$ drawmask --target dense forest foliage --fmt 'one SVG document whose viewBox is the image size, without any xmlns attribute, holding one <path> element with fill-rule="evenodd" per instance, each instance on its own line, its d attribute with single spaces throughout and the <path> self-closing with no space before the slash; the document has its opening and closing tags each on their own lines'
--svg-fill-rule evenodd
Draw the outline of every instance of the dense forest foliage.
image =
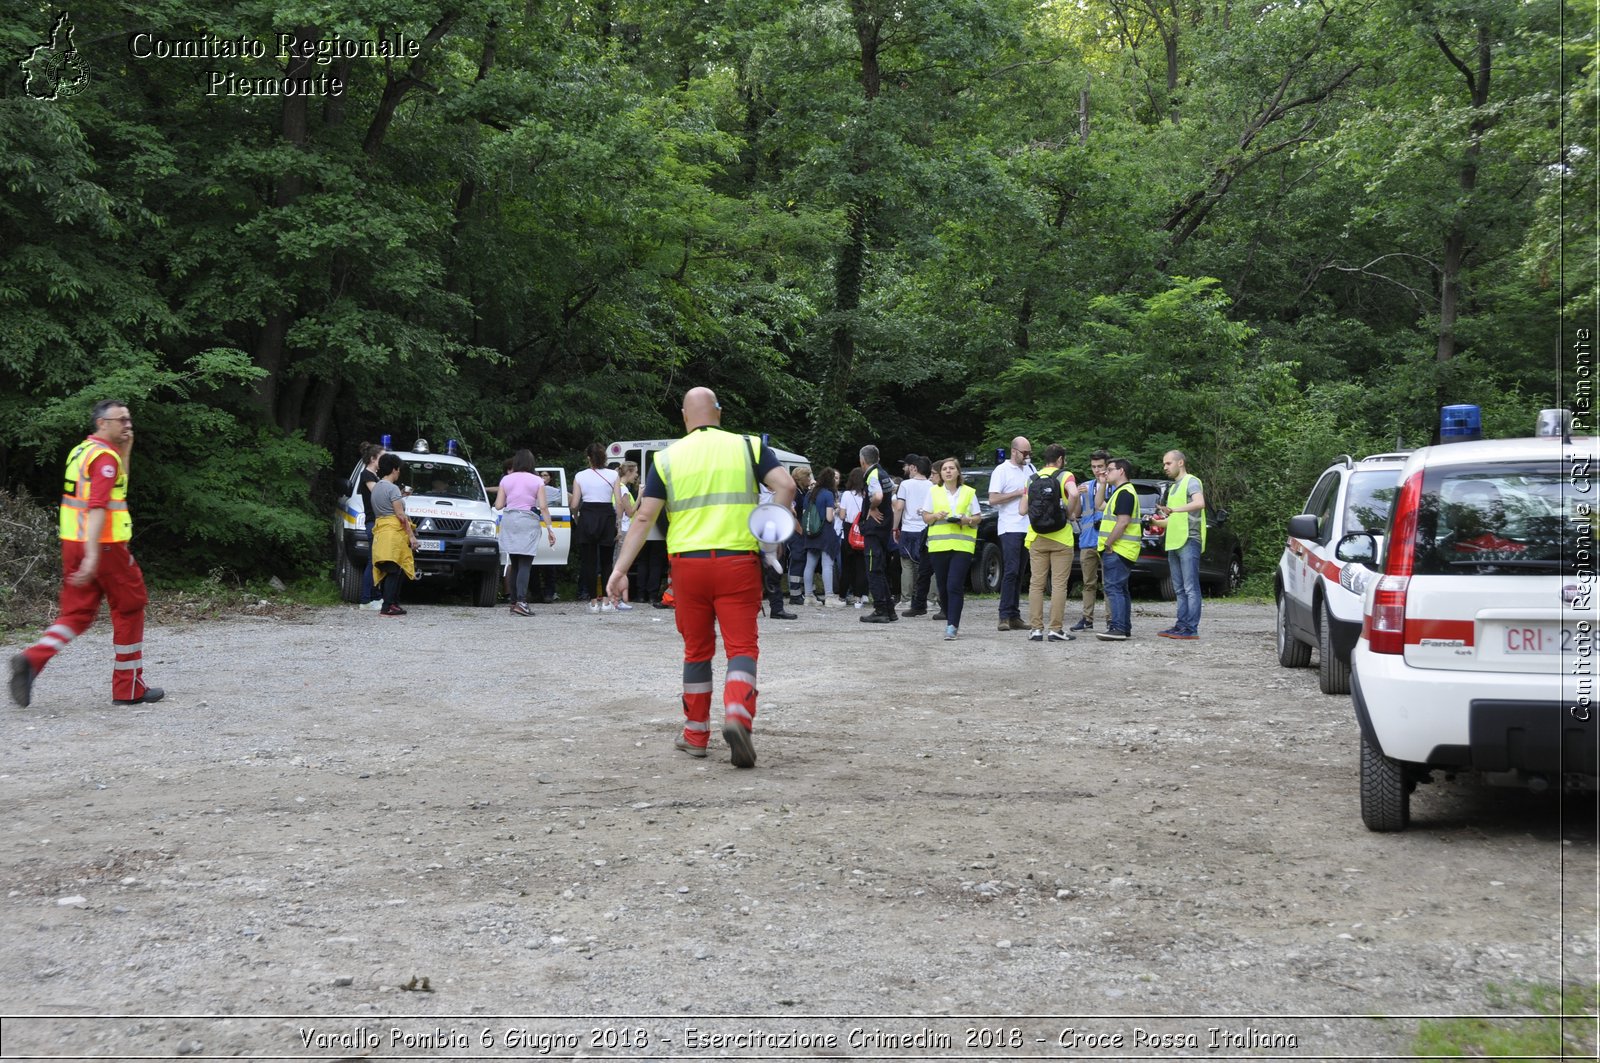
<svg viewBox="0 0 1600 1063">
<path fill-rule="evenodd" d="M 172 567 L 304 572 L 330 557 L 329 491 L 365 438 L 458 437 L 488 474 L 518 445 L 570 465 L 587 442 L 674 434 L 686 386 L 718 388 L 728 426 L 761 431 L 822 463 L 849 464 L 859 444 L 989 459 L 1014 434 L 1067 445 L 1077 469 L 1102 445 L 1158 475 L 1161 451 L 1177 445 L 1242 527 L 1256 573 L 1272 566 L 1284 522 L 1332 455 L 1427 444 L 1443 403 L 1480 402 L 1487 434 L 1523 434 L 1563 393 L 1574 334 L 1594 323 L 1596 42 L 1593 5 L 1501 0 L 741 0 L 273 0 L 80 0 L 68 9 L 17 3 L 0 18 L 0 240 L 0 486 L 52 497 L 62 458 L 101 396 L 130 401 L 140 430 L 134 503 L 144 555 Z"/>
</svg>

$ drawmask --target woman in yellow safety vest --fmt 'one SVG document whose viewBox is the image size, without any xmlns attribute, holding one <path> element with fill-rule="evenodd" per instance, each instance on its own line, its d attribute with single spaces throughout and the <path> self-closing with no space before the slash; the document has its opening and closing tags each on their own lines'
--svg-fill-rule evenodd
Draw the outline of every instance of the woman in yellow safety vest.
<svg viewBox="0 0 1600 1063">
<path fill-rule="evenodd" d="M 930 493 L 929 508 L 919 513 L 927 524 L 927 549 L 943 609 L 934 617 L 946 619 L 945 640 L 953 640 L 957 638 L 964 601 L 964 590 L 975 552 L 976 532 L 981 516 L 974 489 L 962 482 L 960 463 L 953 456 L 940 462 L 937 483 Z"/>
</svg>

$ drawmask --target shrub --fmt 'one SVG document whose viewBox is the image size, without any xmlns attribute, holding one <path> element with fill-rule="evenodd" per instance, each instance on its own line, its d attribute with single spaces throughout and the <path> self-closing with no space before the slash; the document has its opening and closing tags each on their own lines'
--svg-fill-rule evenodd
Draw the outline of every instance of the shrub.
<svg viewBox="0 0 1600 1063">
<path fill-rule="evenodd" d="M 41 627 L 51 619 L 60 578 L 60 553 L 56 507 L 41 505 L 24 492 L 15 494 L 0 489 L 0 629 Z"/>
</svg>

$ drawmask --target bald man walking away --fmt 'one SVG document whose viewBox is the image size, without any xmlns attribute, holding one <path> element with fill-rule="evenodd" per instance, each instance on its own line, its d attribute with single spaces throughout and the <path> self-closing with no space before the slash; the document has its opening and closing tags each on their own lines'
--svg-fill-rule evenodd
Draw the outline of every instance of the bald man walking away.
<svg viewBox="0 0 1600 1063">
<path fill-rule="evenodd" d="M 754 768 L 753 724 L 756 713 L 758 646 L 757 618 L 762 600 L 763 580 L 759 544 L 749 530 L 749 516 L 758 501 L 760 483 L 770 488 L 775 504 L 791 508 L 797 490 L 793 478 L 760 439 L 721 430 L 721 407 L 710 388 L 696 387 L 685 395 L 682 412 L 686 435 L 658 455 L 607 585 L 607 593 L 617 597 L 626 593 L 628 571 L 662 508 L 668 513 L 667 552 L 671 562 L 676 624 L 684 640 L 683 689 L 684 726 L 673 745 L 693 758 L 707 757 L 717 631 L 719 627 L 728 660 L 723 693 L 724 713 L 723 733 L 734 767 Z"/>
</svg>

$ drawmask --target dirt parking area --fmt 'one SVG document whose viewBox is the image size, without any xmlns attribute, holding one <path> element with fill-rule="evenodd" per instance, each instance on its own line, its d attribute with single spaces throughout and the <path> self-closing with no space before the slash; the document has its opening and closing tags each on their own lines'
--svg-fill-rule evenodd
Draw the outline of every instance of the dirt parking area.
<svg viewBox="0 0 1600 1063">
<path fill-rule="evenodd" d="M 159 705 L 120 710 L 107 700 L 111 632 L 103 623 L 50 666 L 26 711 L 6 703 L 1 1001 L 4 1058 L 953 1058 L 1380 1057 L 1407 1054 L 1420 1017 L 1494 1012 L 1494 987 L 1596 979 L 1596 826 L 1592 800 L 1447 784 L 1419 790 L 1406 834 L 1369 834 L 1357 814 L 1357 733 L 1348 699 L 1319 694 L 1314 673 L 1276 665 L 1270 605 L 1207 601 L 1200 643 L 1156 639 L 1171 606 L 1136 602 L 1133 642 L 1035 643 L 993 630 L 994 601 L 975 600 L 956 644 L 925 618 L 867 627 L 853 610 L 802 609 L 798 621 L 763 621 L 756 769 L 734 770 L 718 737 L 707 761 L 676 753 L 680 643 L 668 611 L 591 615 L 572 604 L 539 607 L 535 618 L 425 601 L 393 620 L 346 607 L 149 630 L 146 671 L 170 693 Z"/>
</svg>

